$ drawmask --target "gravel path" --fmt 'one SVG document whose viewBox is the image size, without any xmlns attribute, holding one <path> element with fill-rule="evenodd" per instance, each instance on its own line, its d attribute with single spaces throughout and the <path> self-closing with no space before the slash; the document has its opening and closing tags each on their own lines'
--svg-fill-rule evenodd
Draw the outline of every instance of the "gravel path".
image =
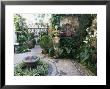
<svg viewBox="0 0 110 89">
<path fill-rule="evenodd" d="M 49 66 L 52 66 L 53 70 L 52 68 L 53 71 L 51 76 L 86 76 L 90 74 L 86 74 L 88 73 L 84 71 L 82 74 L 82 70 L 81 70 L 79 65 L 75 62 L 70 60 L 71 59 L 52 59 L 41 54 L 42 49 L 37 45 L 38 46 L 34 46 L 36 47 L 32 49 L 31 52 L 28 52 L 20 54 L 15 54 L 14 57 L 14 65 L 21 63 L 22 61 L 25 57 L 30 55 L 31 57 L 31 55 L 40 57 L 43 61 L 44 60 L 50 64 L 52 64 Z M 83 70 L 85 70 L 84 67 Z M 91 73 L 90 75 L 92 75 Z"/>
</svg>

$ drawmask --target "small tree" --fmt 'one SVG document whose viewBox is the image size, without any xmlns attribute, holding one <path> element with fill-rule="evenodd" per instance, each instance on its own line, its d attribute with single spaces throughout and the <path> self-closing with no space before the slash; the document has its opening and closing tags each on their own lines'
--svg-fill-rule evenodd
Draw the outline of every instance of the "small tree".
<svg viewBox="0 0 110 89">
<path fill-rule="evenodd" d="M 19 48 L 17 50 L 18 53 L 21 53 L 29 50 L 28 49 L 33 47 L 33 45 L 35 45 L 35 44 L 33 44 L 33 42 L 35 43 L 32 39 L 34 39 L 34 34 L 31 33 L 28 33 L 28 27 L 25 21 L 25 19 L 19 14 L 14 15 L 14 25 L 15 25 L 15 31 L 17 33 L 17 41 L 19 43 Z M 31 44 L 32 44 L 32 47 Z M 30 43 L 32 43 L 30 44 Z M 30 41 L 31 41 L 31 42 Z M 33 41 L 33 42 L 32 41 Z"/>
</svg>

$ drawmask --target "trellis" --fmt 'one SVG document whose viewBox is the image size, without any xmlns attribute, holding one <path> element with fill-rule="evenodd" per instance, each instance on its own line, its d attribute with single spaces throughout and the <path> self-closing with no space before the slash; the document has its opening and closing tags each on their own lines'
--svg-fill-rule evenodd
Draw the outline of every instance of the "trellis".
<svg viewBox="0 0 110 89">
<path fill-rule="evenodd" d="M 39 36 L 39 32 L 45 31 L 46 33 L 49 27 L 48 25 L 44 25 L 39 23 L 33 25 L 28 26 L 28 32 L 30 33 L 34 33 L 35 36 Z"/>
</svg>

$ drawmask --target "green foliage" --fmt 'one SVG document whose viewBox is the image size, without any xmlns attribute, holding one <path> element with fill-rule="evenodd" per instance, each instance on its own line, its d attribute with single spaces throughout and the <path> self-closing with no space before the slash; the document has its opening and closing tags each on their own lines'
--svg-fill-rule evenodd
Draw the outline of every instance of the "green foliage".
<svg viewBox="0 0 110 89">
<path fill-rule="evenodd" d="M 89 27 L 81 26 L 81 27 L 85 29 L 87 30 L 84 30 L 82 34 L 81 38 L 82 36 L 82 41 L 83 41 L 80 46 L 78 50 L 77 48 L 77 52 L 78 52 L 76 56 L 76 57 L 79 61 L 85 65 L 96 75 L 97 75 L 97 65 L 96 67 L 97 62 L 97 58 L 96 57 L 97 53 L 97 49 L 96 45 L 97 39 L 96 41 L 97 38 L 96 33 L 97 27 L 96 22 L 97 24 L 96 19 L 96 15 L 91 15 L 91 20 L 93 21 L 89 21 L 87 26 Z M 85 19 L 83 17 L 82 22 L 84 22 L 83 20 Z M 86 24 L 88 22 L 86 21 L 85 21 Z M 84 34 L 84 31 L 85 31 L 86 34 Z M 95 19 L 95 23 L 94 21 Z M 90 24 L 92 25 L 89 25 Z"/>
<path fill-rule="evenodd" d="M 85 45 L 81 46 L 80 45 L 79 54 L 77 54 L 77 59 L 81 60 L 79 61 L 83 63 L 84 62 L 89 61 L 91 60 L 87 60 L 90 58 L 91 54 L 90 54 L 92 50 L 91 50 L 89 46 Z"/>
<path fill-rule="evenodd" d="M 26 31 L 27 27 L 24 17 L 23 19 L 22 16 L 18 14 L 17 14 L 15 15 L 14 16 L 14 22 L 16 31 Z"/>
<path fill-rule="evenodd" d="M 51 37 L 48 35 L 43 35 L 41 38 L 40 36 L 39 43 L 41 47 L 41 48 L 46 49 L 47 49 L 53 46 L 53 42 Z"/>
<path fill-rule="evenodd" d="M 96 62 L 97 64 L 96 60 L 98 60 L 92 56 L 95 54 L 95 56 L 97 52 L 97 48 L 96 45 L 93 44 L 96 44 L 96 39 L 97 39 L 95 34 L 93 33 L 96 33 L 97 28 L 97 24 L 95 23 L 97 23 L 96 19 L 97 15 L 95 14 L 78 14 L 74 15 L 70 14 L 66 15 L 67 14 L 63 15 L 65 14 L 55 14 L 57 15 L 53 15 L 53 19 L 52 21 L 53 27 L 56 25 L 60 26 L 59 25 L 58 23 L 60 20 L 61 19 L 65 16 L 77 16 L 79 20 L 79 29 L 77 29 L 77 31 L 75 33 L 74 37 L 61 37 L 60 40 L 60 45 L 59 52 L 58 52 L 60 56 L 58 57 L 65 58 L 76 59 L 78 61 L 84 64 L 89 68 L 96 74 L 97 69 Z M 58 20 L 59 18 L 59 21 Z"/>
<path fill-rule="evenodd" d="M 60 57 L 73 58 L 75 56 L 73 55 L 74 53 L 75 45 L 74 47 L 75 43 L 74 45 L 74 39 L 70 37 L 62 37 L 60 40 L 60 50 L 59 51 L 60 55 L 59 53 Z"/>
<path fill-rule="evenodd" d="M 16 40 L 21 44 L 27 41 L 27 37 L 26 37 L 23 35 L 19 35 L 18 39 Z"/>
<path fill-rule="evenodd" d="M 60 27 L 60 20 L 67 16 L 78 16 L 79 18 L 80 14 L 52 14 L 51 22 L 51 26 L 54 30 L 56 25 L 59 27 Z"/>
<path fill-rule="evenodd" d="M 34 47 L 36 43 L 36 40 L 34 39 L 31 40 L 33 44 Z"/>
<path fill-rule="evenodd" d="M 30 40 L 34 39 L 34 33 L 28 33 L 28 39 Z"/>
<path fill-rule="evenodd" d="M 41 37 L 45 35 L 49 35 L 46 33 L 48 32 L 42 31 L 39 33 L 40 37 Z"/>
<path fill-rule="evenodd" d="M 26 67 L 24 66 L 26 66 L 25 63 L 22 63 L 16 66 L 14 70 L 14 75 L 17 76 L 44 76 L 48 74 L 48 64 L 46 62 L 39 60 L 40 61 L 36 62 L 36 66 L 35 67 L 30 69 Z"/>
<path fill-rule="evenodd" d="M 86 62 L 86 67 L 96 75 L 97 75 L 97 64 L 91 64 L 89 61 L 87 64 Z"/>
<path fill-rule="evenodd" d="M 85 62 L 89 57 L 89 54 L 87 49 L 86 49 L 79 54 L 80 56 L 81 62 Z"/>
<path fill-rule="evenodd" d="M 28 51 L 28 47 L 25 45 L 20 45 L 17 49 L 17 53 L 23 53 Z"/>
<path fill-rule="evenodd" d="M 33 48 L 34 47 L 36 43 L 34 37 L 34 33 L 28 33 L 28 28 L 24 18 L 20 15 L 19 14 L 15 14 L 17 15 L 14 15 L 14 19 L 15 31 L 17 34 L 17 42 L 20 44 L 17 50 L 17 53 L 22 53 L 28 51 L 28 49 Z"/>
<path fill-rule="evenodd" d="M 49 34 L 45 31 L 41 31 L 40 33 L 39 31 L 39 37 L 37 41 L 39 43 L 42 36 L 47 35 Z"/>
<path fill-rule="evenodd" d="M 61 16 L 58 15 L 60 14 L 53 14 L 52 17 L 51 21 L 52 19 L 51 23 L 52 21 L 52 28 L 55 29 L 55 26 L 58 25 L 59 27 L 60 21 Z"/>
<path fill-rule="evenodd" d="M 56 56 L 55 55 L 55 51 L 53 47 L 49 48 L 49 49 L 48 53 L 50 57 Z"/>
</svg>

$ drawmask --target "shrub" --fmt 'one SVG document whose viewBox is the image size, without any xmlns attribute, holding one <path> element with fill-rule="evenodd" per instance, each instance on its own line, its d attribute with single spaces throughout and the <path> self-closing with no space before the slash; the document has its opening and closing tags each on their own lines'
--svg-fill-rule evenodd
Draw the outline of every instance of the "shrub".
<svg viewBox="0 0 110 89">
<path fill-rule="evenodd" d="M 28 47 L 25 45 L 20 45 L 17 49 L 17 53 L 23 53 L 28 51 Z"/>
<path fill-rule="evenodd" d="M 37 40 L 33 39 L 32 40 L 25 42 L 28 44 L 26 44 L 28 47 L 30 49 L 35 47 L 36 41 Z"/>
<path fill-rule="evenodd" d="M 45 35 L 49 35 L 48 34 L 46 31 L 43 31 L 39 32 L 39 34 L 40 38 L 41 37 Z"/>
<path fill-rule="evenodd" d="M 53 57 L 55 55 L 55 51 L 53 47 L 49 48 L 49 49 L 48 53 L 50 57 Z"/>
<path fill-rule="evenodd" d="M 14 75 L 17 76 L 46 76 L 48 73 L 48 64 L 46 62 L 39 60 L 40 61 L 36 62 L 36 66 L 35 67 L 30 69 L 26 67 L 26 64 L 22 63 L 16 66 L 14 70 Z"/>
<path fill-rule="evenodd" d="M 18 53 L 22 53 L 28 51 L 27 49 L 33 48 L 35 46 L 36 42 L 34 39 L 34 33 L 28 33 L 28 28 L 24 18 L 20 15 L 19 14 L 15 14 L 17 15 L 14 15 L 14 20 L 15 30 L 17 33 L 17 42 L 20 44 L 17 50 Z"/>
<path fill-rule="evenodd" d="M 53 47 L 53 43 L 52 38 L 48 35 L 43 35 L 41 38 L 40 36 L 39 43 L 42 49 L 47 50 L 48 52 L 49 48 Z"/>
</svg>

